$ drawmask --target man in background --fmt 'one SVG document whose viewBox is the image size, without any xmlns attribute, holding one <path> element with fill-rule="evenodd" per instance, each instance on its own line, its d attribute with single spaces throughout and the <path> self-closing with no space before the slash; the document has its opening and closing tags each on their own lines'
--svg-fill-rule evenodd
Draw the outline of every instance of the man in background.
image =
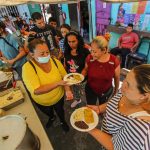
<svg viewBox="0 0 150 150">
<path fill-rule="evenodd" d="M 58 40 L 55 29 L 49 25 L 44 22 L 44 18 L 43 18 L 42 14 L 38 13 L 40 12 L 36 12 L 32 14 L 32 18 L 35 25 L 35 27 L 34 27 L 29 31 L 32 31 L 32 34 L 29 35 L 28 40 L 29 42 L 35 38 L 40 38 L 44 40 L 45 40 L 45 41 L 47 44 L 50 51 L 51 55 L 55 55 L 57 57 L 55 53 L 55 50 L 57 46 Z"/>
<path fill-rule="evenodd" d="M 118 41 L 118 47 L 113 48 L 110 52 L 111 54 L 118 55 L 118 54 L 121 55 L 122 63 L 121 61 L 121 66 L 122 68 L 125 67 L 126 56 L 130 53 L 132 52 L 136 52 L 135 51 L 139 43 L 139 38 L 137 34 L 133 32 L 133 24 L 128 24 L 127 28 L 126 29 L 126 33 L 122 34 Z"/>
<path fill-rule="evenodd" d="M 54 17 L 50 17 L 48 21 L 49 21 L 49 25 L 50 25 L 55 29 L 58 39 L 61 40 L 63 38 L 60 30 L 58 27 L 56 19 Z"/>
<path fill-rule="evenodd" d="M 18 73 L 21 78 L 22 74 L 22 67 L 23 65 L 26 61 L 26 53 L 24 49 L 24 47 L 20 40 L 12 34 L 11 34 L 6 31 L 6 27 L 4 23 L 2 22 L 0 22 L 0 47 L 1 45 L 0 50 L 0 59 L 12 66 L 13 69 Z"/>
</svg>

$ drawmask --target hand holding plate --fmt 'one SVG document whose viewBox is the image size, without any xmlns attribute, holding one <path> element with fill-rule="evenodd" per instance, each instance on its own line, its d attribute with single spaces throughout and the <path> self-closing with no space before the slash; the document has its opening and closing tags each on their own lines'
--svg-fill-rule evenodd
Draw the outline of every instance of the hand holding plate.
<svg viewBox="0 0 150 150">
<path fill-rule="evenodd" d="M 90 109 L 94 110 L 98 115 L 100 112 L 99 106 L 95 105 L 87 105 L 87 107 L 92 108 Z"/>
<path fill-rule="evenodd" d="M 67 85 L 67 81 L 62 80 L 58 82 L 57 85 L 60 86 L 66 86 Z"/>
</svg>

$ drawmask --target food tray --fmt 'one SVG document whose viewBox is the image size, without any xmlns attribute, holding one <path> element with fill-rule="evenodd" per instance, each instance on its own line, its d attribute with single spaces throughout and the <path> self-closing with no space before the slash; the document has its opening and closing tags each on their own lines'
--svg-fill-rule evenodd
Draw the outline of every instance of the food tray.
<svg viewBox="0 0 150 150">
<path fill-rule="evenodd" d="M 9 89 L 2 92 L 0 92 L 0 108 L 6 110 L 10 109 L 20 104 L 24 101 L 24 97 L 22 91 L 18 88 L 14 88 L 16 89 Z"/>
</svg>

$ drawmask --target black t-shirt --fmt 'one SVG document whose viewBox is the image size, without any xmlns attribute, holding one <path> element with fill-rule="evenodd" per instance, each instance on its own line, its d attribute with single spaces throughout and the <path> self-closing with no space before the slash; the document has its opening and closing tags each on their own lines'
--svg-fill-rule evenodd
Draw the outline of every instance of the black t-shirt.
<svg viewBox="0 0 150 150">
<path fill-rule="evenodd" d="M 29 32 L 29 25 L 27 24 L 25 24 L 21 27 L 26 28 L 25 31 Z"/>
<path fill-rule="evenodd" d="M 16 19 L 15 23 L 19 29 L 21 29 L 23 25 L 23 24 L 22 20 L 19 21 L 17 20 Z"/>
<path fill-rule="evenodd" d="M 35 38 L 40 38 L 46 41 L 47 44 L 49 49 L 52 50 L 56 47 L 57 47 L 55 38 L 56 34 L 56 33 L 55 29 L 50 26 L 51 25 L 46 24 L 44 29 L 41 29 L 36 26 L 29 31 L 33 31 L 37 33 L 37 34 L 33 36 L 34 35 L 29 35 L 29 42 L 33 40 Z"/>
<path fill-rule="evenodd" d="M 75 56 L 71 55 L 71 54 L 67 56 L 65 56 L 65 62 L 68 74 L 69 73 L 75 73 L 73 72 L 81 73 L 85 66 L 85 60 L 88 55 L 89 54 L 90 54 L 89 50 L 85 48 L 84 47 L 82 54 L 79 55 L 79 54 Z"/>
</svg>

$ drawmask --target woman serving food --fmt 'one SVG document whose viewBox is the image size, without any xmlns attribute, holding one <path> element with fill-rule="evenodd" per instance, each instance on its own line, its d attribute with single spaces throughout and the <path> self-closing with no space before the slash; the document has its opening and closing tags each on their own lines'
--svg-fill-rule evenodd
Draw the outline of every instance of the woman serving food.
<svg viewBox="0 0 150 150">
<path fill-rule="evenodd" d="M 85 87 L 86 98 L 88 106 L 89 105 L 95 105 L 97 101 L 97 99 L 99 100 L 99 104 L 102 104 L 106 102 L 111 96 L 116 94 L 117 91 L 119 86 L 120 74 L 120 65 L 119 61 L 116 56 L 112 55 L 113 54 L 108 53 L 108 35 L 104 37 L 102 36 L 98 36 L 95 38 L 93 40 L 91 44 L 91 53 L 86 59 L 85 67 L 82 72 L 83 75 L 88 77 L 87 83 Z M 113 92 L 112 81 L 113 77 L 115 82 L 115 85 L 114 90 Z"/>
<path fill-rule="evenodd" d="M 73 99 L 73 95 L 70 89 L 67 85 L 67 82 L 62 80 L 63 77 L 67 74 L 63 66 L 60 61 L 56 60 L 58 59 L 51 58 L 50 53 L 48 47 L 44 41 L 40 39 L 35 39 L 29 43 L 29 48 L 31 55 L 33 59 L 25 64 L 23 67 L 23 80 L 35 103 L 38 108 L 49 117 L 46 127 L 50 127 L 55 119 L 54 110 L 55 110 L 59 118 L 61 123 L 61 127 L 62 127 L 64 131 L 69 131 L 69 127 L 66 122 L 65 119 L 64 110 L 63 105 L 64 107 L 64 95 L 65 93 L 68 100 Z"/>
<path fill-rule="evenodd" d="M 107 104 L 107 108 L 105 104 L 97 106 L 92 106 L 90 105 L 89 107 L 96 111 L 98 114 L 102 113 L 106 111 L 106 115 L 103 122 L 103 130 L 95 129 L 89 131 L 89 134 L 93 136 L 99 143 L 107 149 L 112 150 L 112 149 L 119 150 L 149 150 L 150 148 L 150 65 L 148 64 L 143 64 L 132 69 L 128 74 L 126 78 L 123 82 L 123 84 L 121 89 Z"/>
</svg>

